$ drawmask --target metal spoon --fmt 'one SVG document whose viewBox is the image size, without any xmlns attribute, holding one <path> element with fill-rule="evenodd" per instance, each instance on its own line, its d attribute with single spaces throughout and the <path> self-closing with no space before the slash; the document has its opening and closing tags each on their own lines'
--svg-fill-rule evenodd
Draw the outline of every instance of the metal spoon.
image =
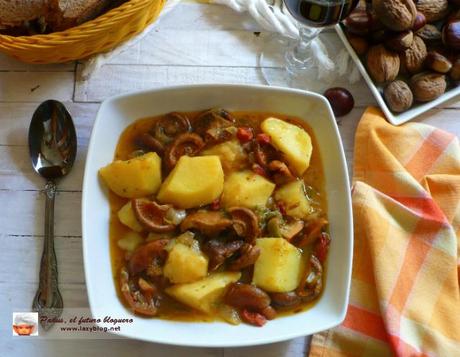
<svg viewBox="0 0 460 357">
<path fill-rule="evenodd" d="M 56 190 L 56 180 L 68 174 L 72 167 L 76 156 L 77 148 L 77 140 L 75 128 L 71 117 L 62 103 L 54 100 L 47 100 L 40 105 L 33 114 L 29 129 L 29 150 L 33 167 L 37 173 L 47 180 L 45 187 L 46 200 L 45 213 L 45 228 L 44 247 L 40 265 L 39 286 L 32 305 L 34 311 L 39 311 L 41 327 L 47 330 L 54 324 L 47 319 L 53 319 L 61 316 L 63 307 L 63 300 L 58 288 L 58 274 L 56 257 L 54 247 L 54 202 Z M 49 318 L 44 320 L 43 316 Z"/>
</svg>

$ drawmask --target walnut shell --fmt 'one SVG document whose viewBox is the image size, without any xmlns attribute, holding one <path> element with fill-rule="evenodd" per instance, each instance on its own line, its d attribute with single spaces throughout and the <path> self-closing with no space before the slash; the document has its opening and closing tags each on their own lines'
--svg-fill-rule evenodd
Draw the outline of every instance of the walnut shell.
<svg viewBox="0 0 460 357">
<path fill-rule="evenodd" d="M 416 35 L 420 37 L 427 43 L 433 43 L 440 42 L 442 37 L 441 31 L 435 26 L 430 24 L 427 24 L 416 32 Z"/>
<path fill-rule="evenodd" d="M 385 44 L 388 48 L 397 52 L 403 52 L 407 49 L 410 48 L 413 42 L 414 36 L 412 31 L 408 30 L 407 31 L 399 32 L 390 36 L 386 39 Z"/>
<path fill-rule="evenodd" d="M 368 52 L 367 59 L 367 68 L 372 78 L 378 83 L 382 83 L 394 80 L 397 76 L 399 72 L 400 66 L 400 59 L 397 53 L 391 51 L 386 49 L 384 45 L 378 45 L 370 48 Z"/>
<path fill-rule="evenodd" d="M 418 0 L 416 7 L 418 11 L 425 15 L 427 23 L 431 23 L 440 20 L 444 18 L 448 15 L 449 11 L 449 4 L 448 0 Z"/>
<path fill-rule="evenodd" d="M 410 81 L 410 86 L 412 90 L 415 100 L 422 102 L 428 102 L 433 100 L 439 97 L 446 92 L 447 85 L 446 78 L 444 74 L 430 73 L 421 73 L 412 77 Z"/>
<path fill-rule="evenodd" d="M 398 113 L 403 112 L 407 110 L 412 106 L 413 102 L 413 94 L 409 86 L 403 81 L 399 80 L 390 83 L 384 90 L 384 97 L 387 104 L 391 110 Z"/>
<path fill-rule="evenodd" d="M 377 18 L 388 28 L 394 31 L 402 31 L 412 29 L 417 15 L 417 10 L 413 0 L 372 0 L 372 6 Z"/>
<path fill-rule="evenodd" d="M 418 36 L 414 36 L 414 40 L 411 47 L 409 48 L 401 54 L 401 60 L 404 64 L 404 66 L 408 72 L 414 74 L 419 72 L 423 69 L 424 62 L 427 56 L 427 49 L 425 44 L 423 40 Z"/>
</svg>

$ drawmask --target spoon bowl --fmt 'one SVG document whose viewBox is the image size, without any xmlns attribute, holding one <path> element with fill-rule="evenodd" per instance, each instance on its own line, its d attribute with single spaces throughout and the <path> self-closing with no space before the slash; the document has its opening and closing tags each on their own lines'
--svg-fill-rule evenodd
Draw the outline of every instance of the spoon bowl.
<svg viewBox="0 0 460 357">
<path fill-rule="evenodd" d="M 72 167 L 76 157 L 77 147 L 77 139 L 76 132 L 71 115 L 69 113 L 62 103 L 54 100 L 47 100 L 41 104 L 36 110 L 33 115 L 29 130 L 29 150 L 34 170 L 47 180 L 55 180 L 67 175 Z"/>
<path fill-rule="evenodd" d="M 54 203 L 56 191 L 56 181 L 69 173 L 75 160 L 77 151 L 77 140 L 76 131 L 71 116 L 62 103 L 54 100 L 47 100 L 40 105 L 33 114 L 29 129 L 29 151 L 33 169 L 46 180 L 45 191 L 46 198 L 45 213 L 45 228 L 44 247 L 40 265 L 39 286 L 32 305 L 33 309 L 39 312 L 40 318 L 40 323 L 45 330 L 49 329 L 53 324 L 53 320 L 62 314 L 63 300 L 58 288 L 58 277 L 57 262 L 54 247 Z"/>
</svg>

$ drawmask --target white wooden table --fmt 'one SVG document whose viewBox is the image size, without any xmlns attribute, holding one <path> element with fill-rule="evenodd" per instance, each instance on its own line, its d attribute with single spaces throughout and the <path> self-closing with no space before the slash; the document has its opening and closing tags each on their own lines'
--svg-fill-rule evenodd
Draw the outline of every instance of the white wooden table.
<svg viewBox="0 0 460 357">
<path fill-rule="evenodd" d="M 251 18 L 220 6 L 191 3 L 184 3 L 179 5 L 159 23 L 157 29 L 130 51 L 120 55 L 102 68 L 88 81 L 79 81 L 80 65 L 72 64 L 38 66 L 23 64 L 0 55 L 0 271 L 0 356 L 125 356 L 245 356 L 302 356 L 307 353 L 308 339 L 303 338 L 265 346 L 237 349 L 196 349 L 173 347 L 128 340 L 55 340 L 13 339 L 11 335 L 12 311 L 29 311 L 37 287 L 38 269 L 43 243 L 44 197 L 41 192 L 44 183 L 32 170 L 28 155 L 27 132 L 32 113 L 41 101 L 52 98 L 63 101 L 73 115 L 78 131 L 79 151 L 74 170 L 60 185 L 56 205 L 55 228 L 60 287 L 66 307 L 88 307 L 82 259 L 80 209 L 83 170 L 89 137 L 99 103 L 107 97 L 124 92 L 167 85 L 216 82 L 264 84 L 257 62 L 257 54 L 264 42 L 266 34 L 257 35 L 253 33 L 260 30 Z M 364 82 L 349 87 L 358 104 L 351 114 L 341 120 L 340 128 L 350 168 L 352 163 L 354 134 L 358 121 L 366 106 L 375 103 Z M 460 134 L 460 102 L 452 101 L 440 108 L 434 109 L 418 120 Z"/>
</svg>

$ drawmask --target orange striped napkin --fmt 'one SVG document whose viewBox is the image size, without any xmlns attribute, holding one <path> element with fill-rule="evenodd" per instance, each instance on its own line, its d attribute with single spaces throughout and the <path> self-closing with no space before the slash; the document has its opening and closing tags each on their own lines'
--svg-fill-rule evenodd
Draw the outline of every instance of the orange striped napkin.
<svg viewBox="0 0 460 357">
<path fill-rule="evenodd" d="M 460 149 L 458 139 L 453 135 L 423 124 L 412 123 L 397 128 L 388 123 L 378 109 L 369 107 L 361 120 L 356 134 L 353 201 L 355 236 L 354 261 L 350 301 L 346 318 L 341 326 L 315 335 L 312 340 L 310 356 L 384 356 L 388 355 L 409 356 L 460 356 L 460 253 Z"/>
</svg>

